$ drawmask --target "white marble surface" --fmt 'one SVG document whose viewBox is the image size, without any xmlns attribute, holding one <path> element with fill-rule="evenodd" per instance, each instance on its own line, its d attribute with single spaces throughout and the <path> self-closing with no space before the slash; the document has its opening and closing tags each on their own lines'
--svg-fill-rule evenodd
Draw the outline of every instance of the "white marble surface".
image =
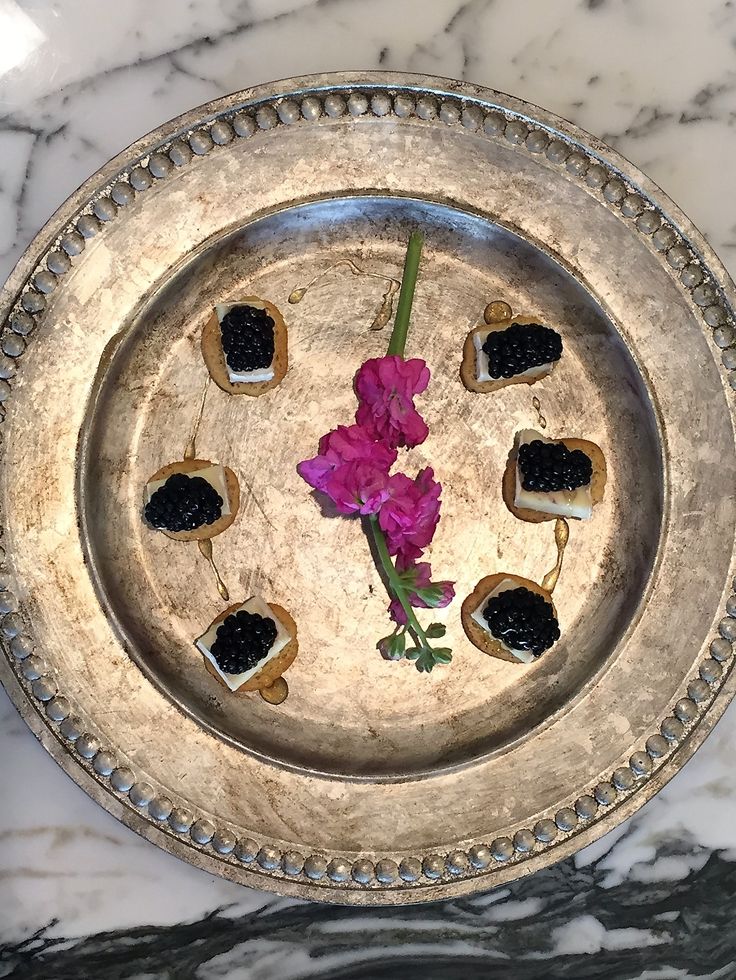
<svg viewBox="0 0 736 980">
<path fill-rule="evenodd" d="M 5 275 L 42 222 L 84 178 L 137 136 L 193 105 L 263 80 L 314 71 L 384 67 L 460 77 L 487 84 L 548 108 L 605 138 L 654 178 L 702 229 L 733 273 L 736 269 L 736 217 L 731 173 L 736 152 L 736 6 L 729 0 L 556 0 L 250 0 L 127 0 L 113 5 L 90 0 L 0 0 L 0 278 Z M 469 964 L 459 972 L 425 972 L 424 976 L 476 976 L 475 961 L 503 963 L 508 930 L 528 937 L 514 953 L 522 975 L 553 976 L 531 970 L 543 958 L 584 964 L 559 976 L 736 976 L 736 950 L 707 936 L 718 915 L 706 900 L 721 886 L 703 882 L 724 880 L 736 860 L 736 777 L 731 748 L 736 731 L 736 706 L 730 709 L 706 745 L 669 786 L 628 824 L 546 877 L 442 910 L 367 915 L 306 908 L 241 888 L 193 869 L 136 837 L 91 802 L 46 756 L 0 691 L 0 785 L 6 788 L 0 813 L 0 976 L 163 976 L 163 958 L 140 961 L 127 953 L 110 964 L 62 972 L 63 957 L 87 948 L 72 940 L 110 931 L 128 948 L 133 928 L 199 923 L 217 908 L 239 921 L 240 940 L 215 946 L 176 976 L 219 977 L 390 976 L 377 966 L 394 947 L 406 963 L 431 954 L 437 971 L 448 956 Z M 635 922 L 609 904 L 625 888 L 629 905 L 653 901 Z M 251 931 L 263 920 L 288 924 L 279 933 Z M 219 915 L 206 937 L 226 934 Z M 683 949 L 684 936 L 699 965 L 696 973 Z M 16 946 L 39 930 L 45 930 L 37 944 Z M 196 944 L 198 933 L 187 931 L 181 942 Z M 167 929 L 145 933 L 162 943 Z M 562 910 L 554 897 L 564 892 L 569 901 Z M 350 934 L 350 943 L 334 942 L 336 933 Z M 359 960 L 368 972 L 348 973 Z M 400 920 L 407 932 L 395 937 Z"/>
</svg>

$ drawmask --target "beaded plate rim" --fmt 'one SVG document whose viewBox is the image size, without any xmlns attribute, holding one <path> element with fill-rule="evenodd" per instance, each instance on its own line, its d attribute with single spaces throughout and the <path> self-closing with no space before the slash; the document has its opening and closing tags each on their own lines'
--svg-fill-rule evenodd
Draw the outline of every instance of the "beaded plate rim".
<svg viewBox="0 0 736 980">
<path fill-rule="evenodd" d="M 506 142 L 520 153 L 542 155 L 643 236 L 681 287 L 720 350 L 726 383 L 736 390 L 736 293 L 724 267 L 693 225 L 655 184 L 608 146 L 548 112 L 486 88 L 450 80 L 394 73 L 341 73 L 298 78 L 264 85 L 216 100 L 168 122 L 119 154 L 80 187 L 35 237 L 0 292 L 0 423 L 17 366 L 49 295 L 84 252 L 86 240 L 102 233 L 139 194 L 201 157 L 262 131 L 312 122 L 324 115 L 348 120 L 367 115 L 418 119 L 427 125 L 456 127 Z M 339 855 L 303 854 L 280 842 L 253 839 L 189 811 L 186 803 L 161 794 L 147 780 L 141 779 L 95 736 L 94 724 L 80 717 L 55 683 L 53 670 L 36 653 L 9 574 L 0 570 L 0 678 L 23 718 L 52 756 L 90 796 L 141 835 L 201 868 L 259 887 L 322 900 L 360 904 L 411 903 L 462 894 L 518 877 L 569 855 L 632 814 L 667 782 L 703 741 L 734 694 L 733 644 L 736 640 L 736 579 L 708 651 L 686 692 L 629 761 L 574 802 L 507 837 L 472 844 L 445 853 L 349 859 Z"/>
</svg>

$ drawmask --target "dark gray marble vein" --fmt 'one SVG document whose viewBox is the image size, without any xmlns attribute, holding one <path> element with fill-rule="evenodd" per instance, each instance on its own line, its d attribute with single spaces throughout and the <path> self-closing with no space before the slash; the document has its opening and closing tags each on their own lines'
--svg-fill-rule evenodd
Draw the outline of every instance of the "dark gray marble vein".
<svg viewBox="0 0 736 980">
<path fill-rule="evenodd" d="M 465 0 L 452 12 L 439 29 L 415 45 L 407 61 L 408 68 L 412 71 L 433 71 L 433 62 L 444 61 L 448 56 L 448 41 L 458 54 L 453 54 L 457 64 L 453 69 L 453 75 L 464 80 L 470 78 L 473 73 L 481 70 L 488 56 L 487 47 L 481 26 L 488 11 L 493 6 L 494 0 Z"/>
<path fill-rule="evenodd" d="M 700 869 L 677 881 L 639 883 L 630 881 L 606 889 L 603 856 L 590 866 L 578 868 L 572 859 L 494 893 L 427 906 L 362 910 L 273 899 L 253 913 L 230 918 L 227 909 L 218 909 L 199 921 L 162 928 L 144 926 L 71 940 L 47 935 L 54 922 L 23 940 L 0 949 L 0 979 L 15 980 L 137 980 L 142 977 L 169 980 L 215 980 L 220 977 L 289 980 L 410 980 L 444 980 L 448 978 L 514 980 L 630 980 L 637 978 L 736 978 L 736 926 L 732 917 L 736 893 L 736 866 L 714 852 Z M 657 850 L 657 859 L 691 853 L 691 846 L 670 844 Z"/>
</svg>

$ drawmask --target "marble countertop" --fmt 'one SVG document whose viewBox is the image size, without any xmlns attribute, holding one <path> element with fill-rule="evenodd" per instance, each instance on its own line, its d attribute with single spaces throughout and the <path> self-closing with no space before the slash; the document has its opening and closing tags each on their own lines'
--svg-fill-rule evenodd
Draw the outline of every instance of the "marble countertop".
<svg viewBox="0 0 736 980">
<path fill-rule="evenodd" d="M 426 907 L 365 911 L 306 904 L 252 891 L 194 869 L 140 839 L 95 805 L 46 755 L 0 690 L 0 784 L 5 788 L 0 816 L 0 978 L 249 978 L 488 978 L 736 978 L 736 938 L 731 909 L 736 856 L 736 771 L 732 764 L 736 705 L 731 706 L 707 743 L 669 785 L 631 820 L 569 861 L 486 895 Z M 130 0 L 112 5 L 86 0 L 0 0 L 0 279 L 6 275 L 39 226 L 80 182 L 130 141 L 189 107 L 266 79 L 319 71 L 379 67 L 459 77 L 500 89 L 547 108 L 604 138 L 656 180 L 704 232 L 732 273 L 736 272 L 736 231 L 731 162 L 736 154 L 736 7 L 731 0 L 556 0 L 226 0 Z"/>
</svg>

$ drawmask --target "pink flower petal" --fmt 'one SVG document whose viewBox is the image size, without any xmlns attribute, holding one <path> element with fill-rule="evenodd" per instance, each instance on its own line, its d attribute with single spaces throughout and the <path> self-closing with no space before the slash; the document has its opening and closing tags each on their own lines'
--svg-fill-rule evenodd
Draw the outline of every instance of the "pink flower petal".
<svg viewBox="0 0 736 980">
<path fill-rule="evenodd" d="M 297 466 L 298 473 L 308 484 L 331 498 L 340 513 L 347 514 L 358 512 L 365 514 L 375 514 L 388 497 L 388 473 L 397 456 L 396 450 L 383 443 L 374 441 L 368 433 L 358 425 L 341 426 L 322 437 L 319 444 L 319 453 L 314 458 L 302 461 Z"/>
<path fill-rule="evenodd" d="M 355 416 L 357 423 L 376 440 L 382 440 L 392 447 L 418 445 L 427 438 L 428 428 L 414 406 L 413 396 L 425 390 L 429 382 L 430 374 L 425 362 L 420 359 L 405 360 L 395 354 L 381 358 L 370 359 L 363 364 L 355 376 L 354 387 L 360 403 Z"/>
<path fill-rule="evenodd" d="M 423 551 L 431 542 L 439 519 L 441 486 L 434 478 L 433 470 L 429 467 L 421 470 L 414 482 L 402 473 L 392 474 L 387 482 L 388 497 L 379 510 L 379 524 L 386 537 L 389 553 L 397 556 L 398 560 L 407 564 L 420 557 Z"/>
</svg>

